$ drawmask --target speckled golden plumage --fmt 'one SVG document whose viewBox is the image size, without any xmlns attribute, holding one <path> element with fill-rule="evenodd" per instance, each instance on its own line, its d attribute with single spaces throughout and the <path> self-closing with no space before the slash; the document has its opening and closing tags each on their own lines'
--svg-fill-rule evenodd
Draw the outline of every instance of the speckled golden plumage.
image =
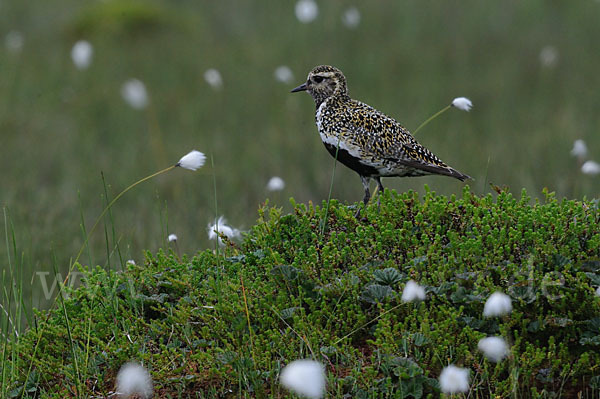
<svg viewBox="0 0 600 399">
<path fill-rule="evenodd" d="M 370 199 L 369 182 L 371 178 L 375 179 L 380 189 L 384 190 L 379 178 L 397 176 L 420 176 L 434 174 L 450 176 L 463 181 L 470 177 L 450 167 L 415 140 L 408 130 L 392 118 L 366 104 L 350 98 L 347 91 L 346 78 L 340 70 L 332 66 L 323 65 L 315 67 L 308 75 L 307 82 L 292 90 L 292 92 L 307 91 L 314 99 L 316 106 L 316 123 L 322 140 L 329 152 L 341 162 L 359 174 L 365 190 L 364 203 Z"/>
</svg>

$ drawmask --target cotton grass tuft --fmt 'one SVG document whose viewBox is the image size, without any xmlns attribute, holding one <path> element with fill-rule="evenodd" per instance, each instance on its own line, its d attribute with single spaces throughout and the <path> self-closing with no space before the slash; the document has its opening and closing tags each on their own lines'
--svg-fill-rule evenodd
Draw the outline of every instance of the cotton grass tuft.
<svg viewBox="0 0 600 399">
<path fill-rule="evenodd" d="M 512 304 L 511 300 L 509 296 L 503 293 L 499 292 L 495 292 L 489 297 L 484 306 L 483 314 L 485 318 L 486 317 L 502 316 L 508 314 L 512 311 Z"/>
<path fill-rule="evenodd" d="M 148 98 L 148 94 L 145 86 L 143 82 L 138 79 L 133 78 L 128 80 L 122 85 L 121 90 L 121 95 L 128 105 L 135 109 L 140 110 L 146 108 L 149 102 Z"/>
<path fill-rule="evenodd" d="M 453 365 L 449 365 L 443 369 L 439 377 L 439 381 L 442 392 L 451 394 L 463 392 L 467 392 L 469 389 L 469 370 L 464 368 L 460 368 Z"/>
<path fill-rule="evenodd" d="M 355 7 L 348 7 L 342 15 L 342 22 L 347 28 L 352 29 L 357 28 L 360 23 L 361 17 L 360 11 Z"/>
<path fill-rule="evenodd" d="M 71 51 L 71 57 L 73 62 L 77 69 L 83 70 L 88 68 L 91 64 L 93 56 L 93 49 L 92 44 L 85 40 L 80 40 L 76 42 Z"/>
<path fill-rule="evenodd" d="M 581 166 L 581 170 L 583 174 L 594 176 L 600 174 L 600 164 L 594 161 L 590 160 L 588 161 L 587 161 Z"/>
<path fill-rule="evenodd" d="M 294 80 L 294 76 L 292 71 L 288 66 L 282 65 L 276 68 L 274 72 L 274 76 L 277 81 L 282 83 L 289 84 L 293 82 Z"/>
<path fill-rule="evenodd" d="M 315 399 L 322 398 L 325 390 L 325 377 L 324 368 L 322 364 L 318 362 L 310 360 L 297 360 L 290 363 L 281 370 L 280 381 L 283 386 L 301 396 Z"/>
<path fill-rule="evenodd" d="M 471 110 L 472 106 L 472 101 L 465 97 L 458 97 L 453 100 L 451 104 L 454 107 L 460 110 L 466 111 L 467 112 Z"/>
<path fill-rule="evenodd" d="M 413 280 L 409 280 L 406 285 L 403 291 L 401 299 L 404 302 L 408 302 L 421 301 L 425 300 L 426 295 L 424 288 L 414 281 Z"/>
<path fill-rule="evenodd" d="M 210 223 L 208 227 L 208 239 L 213 240 L 218 239 L 218 244 L 222 246 L 225 245 L 221 237 L 222 234 L 231 240 L 237 238 L 241 235 L 240 231 L 228 225 L 226 219 L 221 215 L 214 223 Z"/>
<path fill-rule="evenodd" d="M 496 363 L 505 358 L 508 354 L 508 346 L 502 337 L 493 337 L 487 337 L 479 340 L 478 345 L 478 349 L 483 352 L 486 357 L 489 360 Z"/>
<path fill-rule="evenodd" d="M 588 154 L 588 149 L 586 144 L 584 140 L 580 139 L 578 139 L 574 141 L 573 147 L 570 153 L 579 160 L 582 161 L 586 159 Z"/>
<path fill-rule="evenodd" d="M 548 45 L 543 47 L 540 51 L 539 55 L 539 59 L 542 66 L 547 67 L 552 67 L 556 65 L 558 60 L 559 54 L 557 48 L 551 45 Z"/>
<path fill-rule="evenodd" d="M 146 369 L 138 363 L 130 362 L 123 365 L 118 373 L 116 381 L 116 387 L 117 393 L 123 397 L 129 397 L 133 395 L 146 399 L 152 397 L 153 385 L 150 375 Z"/>
<path fill-rule="evenodd" d="M 277 176 L 274 176 L 268 181 L 267 186 L 267 190 L 270 191 L 280 191 L 284 189 L 285 187 L 285 183 L 283 179 Z"/>
<path fill-rule="evenodd" d="M 302 23 L 309 23 L 313 21 L 317 17 L 319 12 L 318 5 L 312 0 L 299 0 L 295 6 L 295 13 L 298 20 Z"/>
<path fill-rule="evenodd" d="M 5 42 L 5 46 L 9 51 L 14 53 L 18 53 L 22 50 L 24 43 L 24 36 L 18 31 L 14 30 L 7 33 L 4 40 Z"/>
<path fill-rule="evenodd" d="M 206 160 L 206 156 L 201 152 L 196 150 L 193 150 L 181 158 L 175 166 L 190 170 L 195 171 L 200 168 L 204 165 Z"/>
<path fill-rule="evenodd" d="M 216 89 L 221 89 L 223 85 L 223 80 L 221 74 L 217 69 L 212 68 L 205 71 L 204 76 L 205 81 L 213 88 Z"/>
</svg>

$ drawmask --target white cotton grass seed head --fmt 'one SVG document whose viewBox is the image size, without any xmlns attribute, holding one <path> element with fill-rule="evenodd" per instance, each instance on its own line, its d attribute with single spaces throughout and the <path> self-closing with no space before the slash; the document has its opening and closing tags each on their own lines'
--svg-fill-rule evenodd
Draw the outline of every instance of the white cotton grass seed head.
<svg viewBox="0 0 600 399">
<path fill-rule="evenodd" d="M 486 358 L 491 361 L 496 363 L 500 361 L 505 358 L 508 354 L 508 346 L 503 338 L 495 336 L 491 337 L 487 337 L 479 340 L 478 345 L 478 349 L 483 352 Z"/>
<path fill-rule="evenodd" d="M 511 300 L 509 296 L 501 292 L 495 292 L 488 298 L 484 306 L 483 315 L 485 317 L 490 317 L 501 316 L 509 314 L 512 310 L 512 304 Z"/>
<path fill-rule="evenodd" d="M 181 158 L 175 166 L 190 170 L 195 171 L 200 168 L 205 164 L 206 158 L 205 154 L 197 150 L 193 150 Z"/>
<path fill-rule="evenodd" d="M 287 84 L 291 84 L 294 80 L 294 76 L 292 71 L 288 66 L 282 65 L 276 68 L 274 72 L 274 76 L 277 81 L 283 83 Z"/>
<path fill-rule="evenodd" d="M 5 39 L 5 46 L 10 52 L 17 53 L 21 51 L 24 44 L 24 38 L 22 34 L 16 30 L 12 30 L 6 34 Z"/>
<path fill-rule="evenodd" d="M 123 98 L 132 108 L 140 110 L 145 108 L 148 104 L 148 94 L 144 83 L 137 79 L 133 78 L 128 80 L 122 85 L 121 90 L 121 94 Z"/>
<path fill-rule="evenodd" d="M 558 60 L 558 56 L 559 56 L 557 48 L 551 45 L 548 45 L 543 47 L 540 51 L 539 55 L 539 59 L 542 66 L 547 67 L 551 67 L 555 66 Z"/>
<path fill-rule="evenodd" d="M 573 147 L 570 153 L 573 156 L 579 159 L 579 160 L 583 160 L 587 157 L 588 153 L 588 149 L 586 144 L 584 140 L 580 139 L 578 139 L 574 141 Z"/>
<path fill-rule="evenodd" d="M 83 70 L 88 68 L 91 64 L 93 56 L 93 49 L 92 44 L 85 40 L 78 40 L 72 48 L 71 53 L 71 57 L 73 62 L 77 69 Z"/>
<path fill-rule="evenodd" d="M 467 392 L 469 389 L 469 370 L 464 368 L 460 368 L 453 365 L 449 365 L 443 369 L 439 377 L 439 381 L 442 392 L 451 394 L 463 392 Z"/>
<path fill-rule="evenodd" d="M 177 235 L 173 234 L 169 234 L 168 237 L 168 241 L 171 242 L 177 241 L 178 239 Z"/>
<path fill-rule="evenodd" d="M 240 231 L 228 225 L 226 219 L 222 216 L 221 216 L 213 222 L 215 223 L 209 223 L 208 228 L 208 236 L 209 240 L 213 240 L 217 239 L 220 246 L 226 245 L 221 238 L 221 234 L 225 236 L 231 240 L 240 237 Z"/>
<path fill-rule="evenodd" d="M 318 7 L 315 1 L 311 0 L 300 0 L 296 2 L 295 9 L 295 13 L 298 20 L 302 23 L 309 23 L 313 21 L 317 17 L 319 12 Z"/>
<path fill-rule="evenodd" d="M 406 285 L 403 291 L 401 299 L 403 302 L 424 301 L 426 296 L 424 288 L 414 281 L 413 280 L 409 280 Z"/>
<path fill-rule="evenodd" d="M 312 360 L 297 360 L 290 363 L 282 369 L 280 376 L 280 381 L 283 386 L 301 396 L 317 399 L 323 397 L 325 389 L 325 372 L 322 364 Z"/>
<path fill-rule="evenodd" d="M 465 97 L 457 97 L 452 101 L 451 105 L 456 108 L 460 110 L 467 111 L 467 112 L 471 110 L 472 106 L 472 101 Z"/>
<path fill-rule="evenodd" d="M 204 76 L 205 81 L 213 88 L 216 89 L 220 89 L 223 85 L 223 80 L 221 74 L 217 69 L 212 68 L 205 71 Z"/>
<path fill-rule="evenodd" d="M 360 24 L 361 16 L 360 11 L 355 7 L 348 7 L 342 15 L 342 22 L 347 28 L 351 29 L 355 29 Z"/>
<path fill-rule="evenodd" d="M 118 373 L 116 381 L 116 391 L 123 397 L 128 397 L 134 395 L 136 395 L 142 398 L 151 398 L 153 391 L 153 384 L 150 375 L 146 369 L 138 363 L 130 362 L 122 366 Z"/>
<path fill-rule="evenodd" d="M 277 176 L 274 176 L 268 181 L 267 186 L 267 190 L 270 191 L 280 191 L 284 189 L 285 187 L 285 183 L 283 179 Z"/>
<path fill-rule="evenodd" d="M 582 173 L 587 174 L 585 175 L 590 175 L 594 176 L 600 174 L 600 164 L 594 161 L 590 160 L 584 163 L 581 168 Z"/>
<path fill-rule="evenodd" d="M 136 264 L 135 260 L 131 259 L 130 259 L 126 261 L 126 265 L 128 265 L 135 266 Z"/>
</svg>

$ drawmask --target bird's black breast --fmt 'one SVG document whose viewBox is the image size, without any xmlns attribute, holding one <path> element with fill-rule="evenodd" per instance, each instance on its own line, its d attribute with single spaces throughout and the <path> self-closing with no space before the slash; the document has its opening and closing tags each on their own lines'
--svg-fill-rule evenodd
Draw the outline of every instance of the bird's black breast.
<svg viewBox="0 0 600 399">
<path fill-rule="evenodd" d="M 336 150 L 337 152 L 337 160 L 343 164 L 356 172 L 362 176 L 379 176 L 379 173 L 377 169 L 371 166 L 361 163 L 359 158 L 352 156 L 349 152 L 341 148 L 340 147 L 338 151 L 336 146 L 324 142 L 324 144 L 329 153 L 335 158 L 336 156 Z"/>
</svg>

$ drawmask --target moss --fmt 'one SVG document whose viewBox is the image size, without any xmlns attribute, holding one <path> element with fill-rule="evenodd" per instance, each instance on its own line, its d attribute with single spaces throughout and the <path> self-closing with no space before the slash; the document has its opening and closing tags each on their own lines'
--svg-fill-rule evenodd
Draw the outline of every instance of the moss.
<svg viewBox="0 0 600 399">
<path fill-rule="evenodd" d="M 284 216 L 278 208 L 260 208 L 258 221 L 240 245 L 230 243 L 217 254 L 208 250 L 180 259 L 172 253 L 146 254 L 146 263 L 119 273 L 98 269 L 86 273 L 83 287 L 69 291 L 65 302 L 85 395 L 108 395 L 113 388 L 115 375 L 122 363 L 131 359 L 142 361 L 151 372 L 158 397 L 192 397 L 196 391 L 212 397 L 245 396 L 279 396 L 283 393 L 276 380 L 282 366 L 294 359 L 311 357 L 326 364 L 330 397 L 438 397 L 437 375 L 449 362 L 471 369 L 472 397 L 550 397 L 548 393 L 597 395 L 600 334 L 600 299 L 594 296 L 594 286 L 600 283 L 600 219 L 596 203 L 560 200 L 545 192 L 545 201 L 533 202 L 524 192 L 519 199 L 507 192 L 479 197 L 465 189 L 461 198 L 440 196 L 428 191 L 422 199 L 413 192 L 401 194 L 386 190 L 379 206 L 370 204 L 360 221 L 353 217 L 355 210 L 332 200 L 322 234 L 325 207 L 293 203 L 295 211 Z M 73 357 L 62 312 L 39 313 L 37 325 L 22 336 L 15 348 L 22 358 L 14 393 L 27 384 L 31 395 L 74 397 Z M 503 335 L 512 347 L 509 358 L 497 364 L 486 361 L 477 350 L 477 340 L 489 335 Z M 497 289 L 512 296 L 514 311 L 503 318 L 483 319 L 482 312 L 485 299 Z M 407 280 L 414 279 L 427 288 L 426 302 L 402 304 L 399 297 Z M 39 340 L 29 383 L 24 381 L 38 335 Z"/>
<path fill-rule="evenodd" d="M 111 35 L 117 37 L 146 35 L 155 31 L 167 28 L 187 28 L 185 19 L 171 10 L 156 2 L 150 1 L 143 2 L 138 0 L 110 0 L 84 7 L 79 16 L 69 26 L 67 30 L 70 35 L 76 38 L 97 35 Z"/>
</svg>

